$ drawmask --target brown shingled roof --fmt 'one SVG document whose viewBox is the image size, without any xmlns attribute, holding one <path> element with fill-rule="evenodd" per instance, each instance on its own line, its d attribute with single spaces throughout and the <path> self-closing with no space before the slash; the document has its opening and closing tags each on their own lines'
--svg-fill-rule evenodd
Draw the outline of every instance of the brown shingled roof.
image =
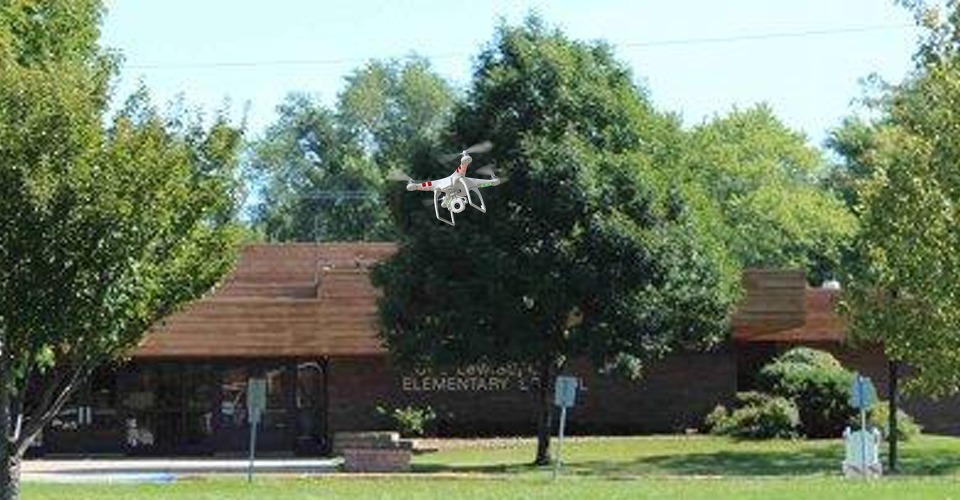
<svg viewBox="0 0 960 500">
<path fill-rule="evenodd" d="M 369 266 L 397 252 L 394 243 L 330 243 L 326 244 L 264 244 L 247 246 L 242 252 L 236 268 L 215 292 L 193 303 L 156 325 L 132 354 L 137 358 L 186 357 L 307 357 L 381 354 L 385 352 L 376 334 L 376 300 L 378 292 L 369 281 Z M 838 341 L 843 339 L 844 324 L 833 311 L 837 291 L 807 288 L 802 271 L 750 269 L 744 272 L 743 279 L 746 295 L 732 318 L 734 341 Z"/>
<path fill-rule="evenodd" d="M 743 277 L 745 296 L 740 306 L 732 318 L 733 330 L 733 339 L 738 341 L 791 342 L 838 342 L 844 339 L 845 325 L 841 317 L 834 311 L 840 292 L 835 290 L 808 287 L 802 271 L 760 270 L 746 270 Z"/>
<path fill-rule="evenodd" d="M 842 317 L 835 312 L 836 303 L 839 298 L 839 291 L 819 288 L 806 288 L 805 293 L 805 313 L 803 325 L 788 329 L 756 335 L 740 340 L 757 341 L 790 342 L 840 342 L 844 340 L 844 334 L 846 327 Z"/>
<path fill-rule="evenodd" d="M 328 244 L 298 244 L 250 245 L 243 250 L 236 268 L 218 289 L 210 295 L 193 303 L 156 325 L 132 355 L 137 358 L 174 357 L 245 357 L 358 355 L 384 353 L 376 334 L 376 290 L 369 281 L 369 265 L 386 258 L 397 250 L 393 243 L 332 243 Z"/>
</svg>

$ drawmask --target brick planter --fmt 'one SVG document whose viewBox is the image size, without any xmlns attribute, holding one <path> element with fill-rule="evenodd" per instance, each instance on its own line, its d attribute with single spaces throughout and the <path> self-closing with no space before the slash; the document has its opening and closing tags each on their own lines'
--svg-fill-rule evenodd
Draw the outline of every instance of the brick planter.
<svg viewBox="0 0 960 500">
<path fill-rule="evenodd" d="M 371 448 L 367 449 L 357 448 L 344 449 L 344 472 L 406 472 L 410 471 L 411 449 L 393 448 Z"/>
<path fill-rule="evenodd" d="M 344 455 L 344 472 L 409 472 L 412 452 L 412 442 L 408 440 L 401 440 L 396 432 L 344 432 L 334 434 L 333 450 L 335 455 Z"/>
</svg>

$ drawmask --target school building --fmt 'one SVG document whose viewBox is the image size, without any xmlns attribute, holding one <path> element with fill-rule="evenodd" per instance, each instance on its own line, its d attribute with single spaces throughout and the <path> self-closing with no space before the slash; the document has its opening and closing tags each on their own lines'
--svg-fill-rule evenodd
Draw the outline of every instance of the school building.
<svg viewBox="0 0 960 500">
<path fill-rule="evenodd" d="M 384 425 L 376 406 L 431 406 L 437 415 L 433 431 L 440 435 L 527 435 L 535 432 L 537 374 L 522 366 L 466 366 L 455 370 L 410 372 L 393 367 L 376 334 L 376 290 L 369 281 L 370 267 L 397 251 L 393 243 L 336 243 L 328 244 L 267 244 L 245 247 L 235 269 L 218 289 L 156 325 L 126 363 L 102 370 L 70 402 L 46 430 L 35 454 L 203 455 L 244 453 L 249 434 L 244 396 L 248 377 L 267 379 L 267 408 L 260 425 L 258 449 L 266 453 L 316 455 L 326 452 L 333 432 L 377 429 Z M 570 433 L 620 434 L 681 432 L 702 426 L 703 418 L 715 405 L 729 401 L 736 391 L 749 388 L 756 369 L 774 355 L 798 344 L 831 350 L 848 367 L 871 376 L 884 395 L 888 367 L 880 350 L 870 347 L 853 348 L 844 343 L 842 321 L 832 312 L 837 290 L 808 287 L 801 272 L 750 270 L 743 275 L 746 295 L 732 319 L 733 338 L 712 353 L 678 352 L 655 364 L 639 382 L 599 375 L 582 362 L 569 369 L 583 379 L 586 388 L 567 418 Z M 960 434 L 956 416 L 960 398 L 939 401 L 907 400 L 904 405 L 929 432 Z"/>
</svg>

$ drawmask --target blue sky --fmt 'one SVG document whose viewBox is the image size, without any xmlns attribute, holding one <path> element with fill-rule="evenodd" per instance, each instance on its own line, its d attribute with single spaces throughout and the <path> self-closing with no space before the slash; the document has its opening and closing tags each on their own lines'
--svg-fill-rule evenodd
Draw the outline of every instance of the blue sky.
<svg viewBox="0 0 960 500">
<path fill-rule="evenodd" d="M 499 19 L 518 24 L 532 10 L 573 38 L 585 40 L 604 39 L 615 46 L 618 58 L 629 66 L 659 108 L 680 113 L 687 124 L 695 124 L 712 115 L 766 101 L 789 126 L 806 133 L 814 144 L 820 144 L 828 131 L 854 110 L 850 103 L 862 95 L 861 79 L 873 72 L 895 82 L 907 73 L 916 38 L 909 13 L 887 0 L 733 0 L 712 2 L 651 0 L 455 1 L 446 0 L 346 1 L 275 0 L 266 2 L 164 0 L 160 1 L 108 0 L 103 32 L 103 45 L 119 50 L 126 58 L 116 94 L 125 96 L 142 80 L 162 105 L 181 93 L 188 104 L 212 111 L 229 102 L 234 117 L 246 112 L 252 137 L 275 119 L 275 107 L 289 91 L 317 93 L 326 103 L 333 103 L 346 75 L 369 59 L 399 57 L 415 53 L 428 57 L 439 73 L 461 87 L 468 83 L 474 57 L 491 38 Z"/>
</svg>

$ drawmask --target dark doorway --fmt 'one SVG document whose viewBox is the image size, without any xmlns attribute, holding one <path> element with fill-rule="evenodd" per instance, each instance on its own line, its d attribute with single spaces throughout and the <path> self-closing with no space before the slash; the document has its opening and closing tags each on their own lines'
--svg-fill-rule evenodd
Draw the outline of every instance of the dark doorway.
<svg viewBox="0 0 960 500">
<path fill-rule="evenodd" d="M 327 395 L 325 382 L 327 365 L 326 360 L 297 363 L 296 376 L 296 391 L 295 404 L 297 420 L 295 448 L 295 453 L 302 455 L 318 456 L 325 453 L 327 449 L 327 425 L 325 415 Z"/>
<path fill-rule="evenodd" d="M 216 433 L 216 448 L 218 453 L 235 454 L 247 453 L 249 446 L 250 425 L 248 420 L 246 404 L 246 391 L 248 379 L 252 377 L 263 377 L 267 384 L 267 394 L 266 409 L 258 426 L 257 445 L 258 453 L 289 453 L 294 449 L 295 426 L 294 411 L 294 395 L 295 373 L 293 364 L 259 363 L 253 363 L 246 365 L 223 367 L 220 372 L 220 405 Z"/>
<path fill-rule="evenodd" d="M 216 390 L 216 373 L 210 364 L 178 362 L 139 365 L 128 376 L 123 378 L 124 384 L 122 407 L 125 417 L 125 428 L 127 452 L 131 454 L 167 455 L 192 454 L 209 454 L 213 452 L 213 424 Z"/>
</svg>

